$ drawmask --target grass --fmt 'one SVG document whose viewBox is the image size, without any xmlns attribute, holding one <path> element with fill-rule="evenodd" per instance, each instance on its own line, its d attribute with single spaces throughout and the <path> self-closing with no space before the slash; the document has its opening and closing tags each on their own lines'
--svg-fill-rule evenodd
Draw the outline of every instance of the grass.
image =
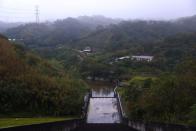
<svg viewBox="0 0 196 131">
<path fill-rule="evenodd" d="M 73 117 L 61 118 L 50 117 L 46 117 L 44 118 L 0 118 L 0 128 L 12 127 L 17 126 L 27 125 L 36 124 L 44 123 L 53 122 L 67 120 L 75 119 Z"/>
<path fill-rule="evenodd" d="M 132 81 L 137 81 L 135 80 L 142 81 L 143 81 L 150 78 L 153 80 L 157 79 L 155 78 L 157 77 L 153 77 L 141 76 L 136 76 L 132 78 Z"/>
</svg>

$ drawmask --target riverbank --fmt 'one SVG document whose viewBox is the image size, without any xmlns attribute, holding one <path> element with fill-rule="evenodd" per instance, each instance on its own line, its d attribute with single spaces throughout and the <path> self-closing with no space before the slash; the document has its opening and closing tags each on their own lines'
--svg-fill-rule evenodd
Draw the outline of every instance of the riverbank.
<svg viewBox="0 0 196 131">
<path fill-rule="evenodd" d="M 42 117 L 38 118 L 0 118 L 0 128 L 4 128 L 11 127 L 20 126 L 27 125 L 38 124 L 45 123 L 54 122 L 67 120 L 71 120 L 77 118 L 75 117 Z"/>
</svg>

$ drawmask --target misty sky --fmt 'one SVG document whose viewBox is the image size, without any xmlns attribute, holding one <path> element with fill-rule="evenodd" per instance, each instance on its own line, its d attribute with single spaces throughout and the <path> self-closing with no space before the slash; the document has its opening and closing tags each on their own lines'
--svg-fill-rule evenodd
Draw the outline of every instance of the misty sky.
<svg viewBox="0 0 196 131">
<path fill-rule="evenodd" d="M 95 15 L 103 15 L 107 17 L 117 18 L 132 19 L 169 19 L 173 19 L 181 17 L 195 15 L 196 13 L 196 0 L 0 0 L 0 20 L 3 21 L 13 22 L 20 21 L 35 21 L 35 5 L 39 5 L 40 15 L 40 21 L 59 19 L 69 17 L 74 17 L 86 15 L 90 16 Z"/>
</svg>

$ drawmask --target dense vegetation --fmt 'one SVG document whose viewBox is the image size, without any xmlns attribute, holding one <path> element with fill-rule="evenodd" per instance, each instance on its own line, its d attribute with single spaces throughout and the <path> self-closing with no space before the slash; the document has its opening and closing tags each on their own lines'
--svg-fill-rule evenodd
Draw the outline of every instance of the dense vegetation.
<svg viewBox="0 0 196 131">
<path fill-rule="evenodd" d="M 176 20 L 177 21 L 144 21 L 140 20 L 136 21 L 123 21 L 119 23 L 114 20 L 109 20 L 102 17 L 103 21 L 109 21 L 107 22 L 101 22 L 95 18 L 95 20 L 92 18 L 69 18 L 62 20 L 58 20 L 54 22 L 37 24 L 33 23 L 19 26 L 19 27 L 9 29 L 4 33 L 10 38 L 23 39 L 24 44 L 32 48 L 48 47 L 49 48 L 66 46 L 64 47 L 73 47 L 79 49 L 83 48 L 86 46 L 90 46 L 98 51 L 102 50 L 109 51 L 115 51 L 128 48 L 135 46 L 136 48 L 142 44 L 146 44 L 147 45 L 151 43 L 158 42 L 162 40 L 167 37 L 177 34 L 177 33 L 194 32 L 196 31 L 195 20 L 195 16 L 189 18 Z"/>
<path fill-rule="evenodd" d="M 186 57 L 195 56 L 195 36 L 196 28 L 195 23 L 196 19 L 195 16 L 192 17 L 181 19 L 174 21 L 123 21 L 120 23 L 114 20 L 109 20 L 104 17 L 102 21 L 110 21 L 108 22 L 99 22 L 101 21 L 94 18 L 89 17 L 69 18 L 62 20 L 55 21 L 54 23 L 28 24 L 7 30 L 6 33 L 10 38 L 23 39 L 21 42 L 26 46 L 34 49 L 43 57 L 60 61 L 66 69 L 73 68 L 81 73 L 83 77 L 91 76 L 96 77 L 94 76 L 109 78 L 128 78 L 132 75 L 140 73 L 147 74 L 159 74 L 163 71 L 170 71 Z M 128 55 L 151 55 L 155 57 L 154 61 L 151 63 L 140 63 L 129 61 L 125 61 L 118 63 L 114 63 L 114 59 Z M 86 57 L 78 52 L 88 46 L 90 46 L 94 52 L 92 55 Z M 91 23 L 95 22 L 95 24 Z"/>
<path fill-rule="evenodd" d="M 16 27 L 22 24 L 25 24 L 20 22 L 13 23 L 9 23 L 0 21 L 0 32 L 5 32 L 7 29 Z"/>
<path fill-rule="evenodd" d="M 89 17 L 87 17 L 83 16 L 85 17 L 73 18 L 69 18 L 61 20 L 58 20 L 54 22 L 49 22 L 37 24 L 36 23 L 32 23 L 24 24 L 20 26 L 13 28 L 9 29 L 4 33 L 10 38 L 20 40 L 22 39 L 22 42 L 24 42 L 26 46 L 33 48 L 47 48 L 45 47 L 51 48 L 56 47 L 60 47 L 64 45 L 69 46 L 73 46 L 75 40 L 76 40 L 82 37 L 86 37 L 87 35 L 95 30 L 100 26 L 97 25 L 101 24 L 102 26 L 100 27 L 113 23 L 118 23 L 119 21 L 120 20 L 115 20 L 99 16 Z"/>
<path fill-rule="evenodd" d="M 175 73 L 165 74 L 159 77 L 154 78 L 150 77 L 136 77 L 132 78 L 129 82 L 129 86 L 125 88 L 120 89 L 121 94 L 126 104 L 128 114 L 129 118 L 135 120 L 135 119 L 139 120 L 154 121 L 172 123 L 177 123 L 196 124 L 196 119 L 195 115 L 196 110 L 195 106 L 196 102 L 196 61 L 191 59 L 182 63 L 177 67 Z"/>
<path fill-rule="evenodd" d="M 0 104 L 1 102 L 0 110 L 0 114 L 4 116 L 8 115 L 17 114 L 21 116 L 26 115 L 43 116 L 76 115 L 81 114 L 81 108 L 83 104 L 83 98 L 87 89 L 85 83 L 81 80 L 64 71 L 63 67 L 57 62 L 53 61 L 48 61 L 41 58 L 28 51 L 22 47 L 17 45 L 11 45 L 5 38 L 0 38 Z M 72 99 L 76 97 L 78 99 Z"/>
</svg>

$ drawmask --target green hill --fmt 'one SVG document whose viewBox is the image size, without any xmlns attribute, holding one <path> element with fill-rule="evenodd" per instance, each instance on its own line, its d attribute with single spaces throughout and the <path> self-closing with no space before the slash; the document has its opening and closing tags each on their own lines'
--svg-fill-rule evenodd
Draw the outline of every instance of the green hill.
<svg viewBox="0 0 196 131">
<path fill-rule="evenodd" d="M 44 115 L 48 116 L 71 115 L 75 115 L 80 114 L 81 108 L 83 104 L 83 98 L 85 93 L 87 89 L 84 82 L 78 78 L 74 78 L 71 74 L 67 73 L 64 70 L 58 62 L 53 62 L 45 60 L 31 52 L 21 46 L 9 43 L 9 41 L 4 38 L 0 38 L 0 104 L 1 102 L 0 111 L 0 115 L 20 114 L 35 115 L 40 116 Z M 72 99 L 77 98 L 78 99 Z"/>
</svg>

